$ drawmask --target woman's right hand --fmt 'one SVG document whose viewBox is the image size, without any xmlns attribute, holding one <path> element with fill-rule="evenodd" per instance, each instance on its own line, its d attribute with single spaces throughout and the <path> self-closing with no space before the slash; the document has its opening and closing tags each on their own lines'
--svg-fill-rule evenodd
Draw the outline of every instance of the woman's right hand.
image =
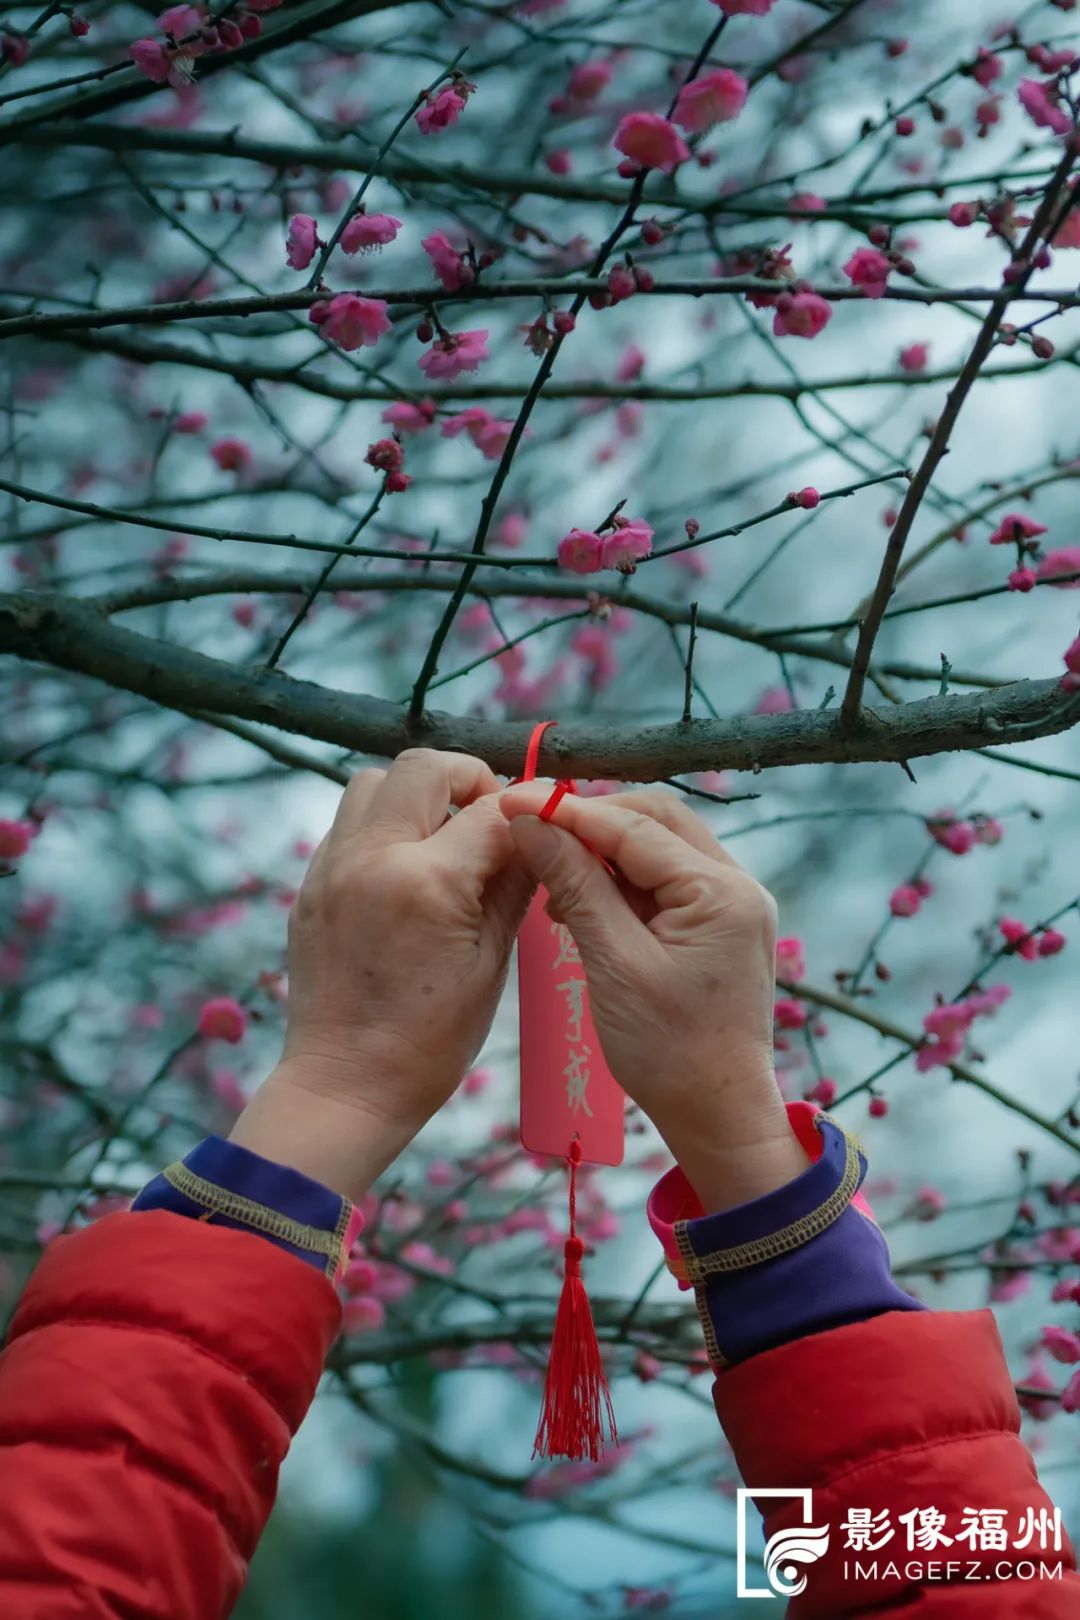
<svg viewBox="0 0 1080 1620">
<path fill-rule="evenodd" d="M 563 797 L 551 821 L 538 819 L 551 786 L 529 782 L 505 791 L 500 801 L 522 863 L 550 895 L 549 909 L 570 928 L 586 971 L 592 1015 L 610 1069 L 627 1093 L 652 1119 L 709 1212 L 725 1209 L 773 1190 L 801 1173 L 808 1161 L 789 1128 L 771 1063 L 777 909 L 771 896 L 728 855 L 699 817 L 671 794 L 651 790 L 615 794 L 602 798 Z M 616 869 L 613 877 L 582 839 Z"/>
</svg>

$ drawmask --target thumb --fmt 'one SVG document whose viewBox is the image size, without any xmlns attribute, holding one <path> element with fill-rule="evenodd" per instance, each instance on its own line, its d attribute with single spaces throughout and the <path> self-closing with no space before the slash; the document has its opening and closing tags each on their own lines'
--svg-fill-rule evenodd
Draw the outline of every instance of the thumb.
<svg viewBox="0 0 1080 1620">
<path fill-rule="evenodd" d="M 578 946 L 586 954 L 617 937 L 619 920 L 632 923 L 633 917 L 602 863 L 572 833 L 532 815 L 519 815 L 509 822 L 510 833 L 519 857 L 530 873 L 547 891 Z"/>
</svg>

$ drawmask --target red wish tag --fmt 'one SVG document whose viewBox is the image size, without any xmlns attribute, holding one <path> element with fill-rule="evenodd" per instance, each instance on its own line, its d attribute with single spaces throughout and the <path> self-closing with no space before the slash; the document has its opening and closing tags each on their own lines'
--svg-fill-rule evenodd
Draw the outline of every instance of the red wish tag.
<svg viewBox="0 0 1080 1620">
<path fill-rule="evenodd" d="M 618 1165 L 624 1158 L 625 1095 L 606 1065 L 590 1014 L 584 968 L 568 927 L 552 921 L 544 910 L 548 895 L 541 888 L 534 897 L 518 935 L 518 967 L 520 1035 L 520 1125 L 522 1145 L 532 1153 L 566 1158 L 572 1141 L 578 1140 L 583 1162 Z"/>
</svg>

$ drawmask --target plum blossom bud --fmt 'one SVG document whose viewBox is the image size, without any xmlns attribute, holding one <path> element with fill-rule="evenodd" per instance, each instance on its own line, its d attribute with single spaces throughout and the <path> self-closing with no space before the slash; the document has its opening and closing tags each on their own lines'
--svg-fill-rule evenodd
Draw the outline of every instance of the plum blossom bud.
<svg viewBox="0 0 1080 1620">
<path fill-rule="evenodd" d="M 198 1016 L 197 1027 L 200 1034 L 209 1039 L 220 1039 L 232 1044 L 238 1044 L 243 1037 L 247 1020 L 245 1011 L 234 998 L 221 997 L 206 1001 L 202 1006 Z"/>
<path fill-rule="evenodd" d="M 0 819 L 0 860 L 15 860 L 26 854 L 30 847 L 35 831 L 33 824 L 27 821 L 19 821 L 8 819 Z"/>
<path fill-rule="evenodd" d="M 890 909 L 892 916 L 900 918 L 907 918 L 915 916 L 921 908 L 922 897 L 917 889 L 911 884 L 902 884 L 895 889 L 890 898 Z"/>
<path fill-rule="evenodd" d="M 807 486 L 787 496 L 789 503 L 797 507 L 809 510 L 817 507 L 821 498 L 819 491 L 814 486 Z"/>
<path fill-rule="evenodd" d="M 868 1107 L 868 1113 L 871 1118 L 881 1118 L 887 1116 L 889 1109 L 889 1105 L 886 1099 L 880 1095 L 871 1096 Z"/>
<path fill-rule="evenodd" d="M 816 1102 L 821 1106 L 827 1108 L 835 1101 L 839 1089 L 836 1081 L 830 1077 L 822 1076 L 805 1094 L 808 1101 Z"/>
</svg>

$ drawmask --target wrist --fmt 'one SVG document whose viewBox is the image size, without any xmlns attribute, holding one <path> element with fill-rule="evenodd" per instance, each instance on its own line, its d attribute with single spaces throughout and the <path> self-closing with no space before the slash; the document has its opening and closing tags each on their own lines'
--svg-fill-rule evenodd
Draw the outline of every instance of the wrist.
<svg viewBox="0 0 1080 1620">
<path fill-rule="evenodd" d="M 358 1096 L 344 1096 L 334 1088 L 321 1085 L 317 1068 L 285 1058 L 266 1079 L 234 1124 L 228 1139 L 265 1158 L 299 1171 L 354 1202 L 359 1202 L 415 1136 L 422 1122 L 412 1123 L 389 1117 Z"/>
<path fill-rule="evenodd" d="M 741 1053 L 730 1050 L 700 1077 L 688 1095 L 683 1087 L 671 1106 L 653 1115 L 656 1125 L 708 1214 L 718 1213 L 775 1191 L 804 1172 L 810 1161 L 789 1124 L 785 1105 L 775 1079 L 771 1054 L 756 1049 Z"/>
</svg>

